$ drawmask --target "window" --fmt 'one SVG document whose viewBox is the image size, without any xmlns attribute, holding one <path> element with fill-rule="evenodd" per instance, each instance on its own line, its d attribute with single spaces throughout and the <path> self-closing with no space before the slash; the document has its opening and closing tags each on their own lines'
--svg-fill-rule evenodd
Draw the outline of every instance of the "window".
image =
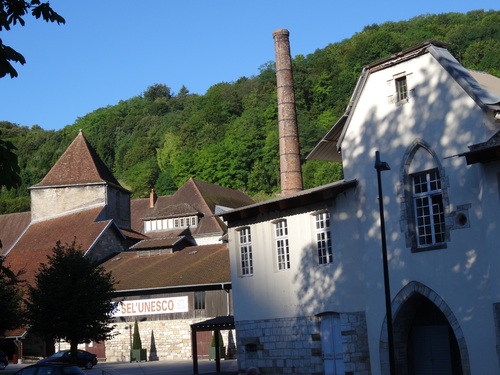
<svg viewBox="0 0 500 375">
<path fill-rule="evenodd" d="M 240 259 L 241 275 L 248 276 L 253 274 L 253 263 L 252 252 L 251 235 L 250 228 L 242 228 L 239 232 L 239 241 Z"/>
<path fill-rule="evenodd" d="M 276 249 L 277 253 L 277 265 L 278 270 L 283 270 L 290 269 L 290 262 L 289 245 L 287 224 L 287 220 L 280 220 L 274 224 L 275 226 Z"/>
<path fill-rule="evenodd" d="M 198 218 L 195 214 L 195 216 L 191 216 L 171 219 L 158 219 L 148 220 L 144 222 L 144 228 L 145 232 L 168 230 L 176 228 L 193 227 L 197 227 Z"/>
<path fill-rule="evenodd" d="M 400 216 L 401 220 L 400 225 L 401 231 L 405 233 L 406 246 L 413 252 L 417 252 L 447 248 L 447 244 L 450 240 L 451 220 L 454 221 L 462 215 L 450 214 L 448 210 L 450 207 L 448 189 L 449 184 L 445 169 L 441 165 L 438 157 L 429 144 L 421 139 L 417 139 L 408 148 L 402 161 L 401 184 L 398 188 L 398 198 L 401 207 Z M 467 213 L 467 207 L 461 207 L 460 213 Z M 465 222 L 460 228 L 468 227 Z"/>
<path fill-rule="evenodd" d="M 201 310 L 205 309 L 205 291 L 197 291 L 195 292 L 194 293 L 194 309 L 197 310 Z"/>
<path fill-rule="evenodd" d="M 407 99 L 408 97 L 408 91 L 407 80 L 406 76 L 404 76 L 395 79 L 396 88 L 397 96 L 397 102 L 399 102 Z"/>
<path fill-rule="evenodd" d="M 319 264 L 324 264 L 331 263 L 333 260 L 331 240 L 330 227 L 330 219 L 329 212 L 324 212 L 315 215 L 315 222 L 317 250 L 318 260 Z"/>
<path fill-rule="evenodd" d="M 413 195 L 417 241 L 418 247 L 427 247 L 425 246 L 440 244 L 445 242 L 445 220 L 443 204 L 443 196 L 441 186 L 441 182 L 438 170 L 436 169 L 430 171 L 419 173 L 413 175 Z"/>
<path fill-rule="evenodd" d="M 152 222 L 151 220 L 151 231 L 157 231 L 158 229 L 157 224 L 157 220 L 153 220 Z"/>
</svg>

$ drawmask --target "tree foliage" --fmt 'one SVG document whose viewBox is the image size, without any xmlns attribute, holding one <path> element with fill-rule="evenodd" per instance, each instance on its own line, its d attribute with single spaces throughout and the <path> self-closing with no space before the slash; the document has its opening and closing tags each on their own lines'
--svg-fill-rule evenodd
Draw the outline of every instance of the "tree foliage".
<svg viewBox="0 0 500 375">
<path fill-rule="evenodd" d="M 34 284 L 28 286 L 27 317 L 33 332 L 50 341 L 64 340 L 70 343 L 72 355 L 76 355 L 77 344 L 103 341 L 112 337 L 111 333 L 114 328 L 112 314 L 114 307 L 112 300 L 114 291 L 114 277 L 91 259 L 84 256 L 82 249 L 73 240 L 72 244 L 61 245 L 58 241 L 53 249 L 52 255 L 48 256 L 48 262 L 41 265 L 36 275 Z"/>
<path fill-rule="evenodd" d="M 0 256 L 0 332 L 0 336 L 4 336 L 4 333 L 8 330 L 18 328 L 20 323 L 23 321 L 22 300 L 22 294 L 19 282 L 19 275 L 14 274 L 8 267 L 4 265 L 4 258 Z"/>
<path fill-rule="evenodd" d="M 58 131 L 45 131 L 36 125 L 30 128 L 0 121 L 1 138 L 11 142 L 16 147 L 20 166 L 21 186 L 8 192 L 4 190 L 0 195 L 0 213 L 6 213 L 21 207 L 29 208 L 28 188 L 40 181 L 81 129 L 123 186 L 131 190 L 134 197 L 146 197 L 153 186 L 161 195 L 173 192 L 189 178 L 194 177 L 228 187 L 242 190 L 251 195 L 269 196 L 279 191 L 279 161 L 275 63 L 267 62 L 262 65 L 257 76 L 240 78 L 233 82 L 216 83 L 203 95 L 190 94 L 184 85 L 176 94 L 164 83 L 151 84 L 141 95 L 120 101 L 117 105 L 100 108 L 78 119 L 76 123 Z M 305 187 L 314 187 L 342 177 L 341 166 L 325 162 L 305 161 L 305 157 L 345 111 L 363 66 L 430 39 L 439 40 L 449 44 L 449 49 L 467 68 L 481 70 L 500 77 L 500 11 L 485 11 L 477 10 L 466 14 L 452 13 L 419 16 L 407 21 L 369 25 L 348 39 L 333 43 L 306 56 L 298 55 L 293 58 L 295 92 Z"/>
<path fill-rule="evenodd" d="M 0 139 L 0 187 L 13 188 L 18 187 L 21 183 L 20 172 L 20 168 L 18 164 L 18 160 L 16 152 L 17 150 L 13 143 L 6 140 Z M 1 131 L 0 134 L 1 137 Z"/>
<path fill-rule="evenodd" d="M 18 25 L 25 26 L 25 18 L 29 12 L 37 19 L 41 18 L 47 22 L 55 22 L 65 24 L 65 19 L 53 10 L 48 2 L 42 2 L 39 0 L 0 0 L 0 31 L 9 31 L 13 25 Z M 16 69 L 12 66 L 11 62 L 23 64 L 24 65 L 26 61 L 23 55 L 11 47 L 4 44 L 0 38 L 0 79 L 8 74 L 13 78 L 18 76 Z"/>
</svg>

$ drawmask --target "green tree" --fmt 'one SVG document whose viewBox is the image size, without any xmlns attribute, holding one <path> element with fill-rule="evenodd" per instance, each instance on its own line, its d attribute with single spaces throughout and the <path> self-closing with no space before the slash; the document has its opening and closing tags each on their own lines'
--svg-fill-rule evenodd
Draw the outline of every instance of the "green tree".
<svg viewBox="0 0 500 375">
<path fill-rule="evenodd" d="M 49 6 L 49 2 L 42 2 L 39 0 L 1 0 L 0 5 L 0 31 L 10 30 L 11 26 L 19 23 L 22 27 L 26 24 L 24 18 L 30 10 L 32 15 L 37 19 L 41 18 L 47 22 L 55 22 L 64 24 L 65 20 Z M 0 79 L 8 74 L 13 78 L 19 75 L 10 62 L 20 63 L 24 65 L 26 61 L 22 54 L 12 48 L 4 44 L 0 38 Z"/>
<path fill-rule="evenodd" d="M 153 85 L 148 87 L 146 91 L 145 91 L 143 95 L 145 99 L 152 101 L 154 101 L 157 99 L 161 98 L 165 98 L 170 99 L 171 97 L 171 91 L 169 87 L 164 84 L 155 84 Z"/>
<path fill-rule="evenodd" d="M 63 245 L 58 241 L 53 249 L 52 255 L 48 256 L 48 262 L 41 265 L 36 274 L 34 284 L 28 286 L 27 317 L 32 330 L 49 341 L 63 340 L 70 343 L 72 359 L 76 360 L 77 346 L 81 343 L 99 342 L 111 338 L 114 327 L 112 313 L 114 306 L 112 301 L 114 292 L 114 280 L 111 274 L 106 272 L 102 266 L 98 266 L 90 257 L 85 257 L 82 248 L 75 243 Z"/>
<path fill-rule="evenodd" d="M 0 332 L 0 336 L 4 336 L 4 333 L 8 330 L 18 328 L 23 323 L 22 318 L 23 314 L 21 305 L 22 301 L 22 295 L 19 283 L 18 275 L 14 274 L 8 267 L 4 265 L 4 258 L 0 256 Z"/>
<path fill-rule="evenodd" d="M 17 154 L 14 152 L 18 149 L 9 141 L 4 140 L 0 139 L 0 187 L 12 188 L 19 186 L 21 182 L 20 175 L 20 167 L 19 169 Z"/>
</svg>

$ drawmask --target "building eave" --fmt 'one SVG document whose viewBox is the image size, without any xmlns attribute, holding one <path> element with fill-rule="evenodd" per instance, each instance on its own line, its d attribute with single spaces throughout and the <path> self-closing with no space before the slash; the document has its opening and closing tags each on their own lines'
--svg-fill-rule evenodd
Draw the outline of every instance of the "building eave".
<svg viewBox="0 0 500 375">
<path fill-rule="evenodd" d="M 342 180 L 333 183 L 310 189 L 288 196 L 278 198 L 244 207 L 221 214 L 223 220 L 228 222 L 255 217 L 264 213 L 279 211 L 301 207 L 330 199 L 334 199 L 340 194 L 348 190 L 357 186 L 358 181 L 354 180 L 346 181 Z"/>
<path fill-rule="evenodd" d="M 226 282 L 215 283 L 205 284 L 182 285 L 176 286 L 169 286 L 150 288 L 144 288 L 121 290 L 115 290 L 114 294 L 114 298 L 118 298 L 135 296 L 146 295 L 152 295 L 168 293 L 184 293 L 196 291 L 219 290 L 225 290 L 227 291 L 232 289 L 232 285 L 230 281 Z"/>
</svg>

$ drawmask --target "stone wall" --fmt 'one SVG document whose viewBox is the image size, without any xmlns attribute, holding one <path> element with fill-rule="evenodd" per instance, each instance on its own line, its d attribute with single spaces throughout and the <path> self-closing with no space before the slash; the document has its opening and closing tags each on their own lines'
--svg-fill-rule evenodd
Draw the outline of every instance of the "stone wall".
<svg viewBox="0 0 500 375">
<path fill-rule="evenodd" d="M 321 355 L 321 343 L 319 333 L 319 317 L 302 317 L 300 318 L 290 318 L 256 321 L 236 322 L 237 342 L 237 354 L 240 370 L 244 370 L 250 367 L 258 367 L 263 374 L 287 374 L 291 373 L 304 374 L 323 374 L 323 363 Z"/>
<path fill-rule="evenodd" d="M 368 339 L 366 317 L 364 312 L 357 312 L 353 313 L 340 314 L 341 324 L 341 331 L 344 354 L 343 355 L 346 375 L 368 375 L 371 373 L 370 368 L 370 361 Z"/>
<path fill-rule="evenodd" d="M 237 355 L 241 373 L 250 367 L 257 367 L 263 374 L 289 374 L 320 375 L 324 374 L 324 367 L 322 354 L 320 326 L 320 316 L 290 318 L 254 321 L 236 322 L 237 342 Z M 364 312 L 340 313 L 344 365 L 346 375 L 367 375 L 371 374 L 366 321 Z"/>
<path fill-rule="evenodd" d="M 147 349 L 147 355 L 148 361 L 161 360 L 189 360 L 192 358 L 191 353 L 191 324 L 206 320 L 206 318 L 201 319 L 167 320 L 139 322 L 139 330 L 142 343 L 142 347 Z M 131 347 L 134 323 L 117 323 L 114 333 L 117 334 L 110 340 L 106 341 L 106 362 L 128 362 L 130 359 L 129 351 Z M 229 331 L 221 331 L 224 340 L 227 344 Z"/>
<path fill-rule="evenodd" d="M 44 220 L 56 217 L 65 214 L 78 211 L 92 207 L 103 206 L 106 202 L 106 185 L 89 185 L 85 186 L 81 186 L 58 187 L 50 188 L 32 188 L 30 192 L 31 196 L 31 209 L 32 221 Z"/>
</svg>

